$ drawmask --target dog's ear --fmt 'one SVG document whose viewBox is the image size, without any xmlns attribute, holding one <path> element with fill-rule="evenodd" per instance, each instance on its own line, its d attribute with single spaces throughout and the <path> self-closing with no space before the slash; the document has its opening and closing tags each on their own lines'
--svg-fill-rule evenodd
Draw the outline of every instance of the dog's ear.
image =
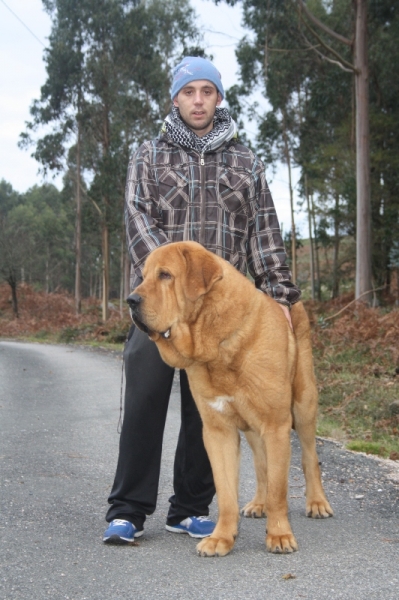
<svg viewBox="0 0 399 600">
<path fill-rule="evenodd" d="M 199 249 L 183 248 L 182 253 L 186 263 L 186 285 L 185 294 L 190 301 L 194 302 L 210 291 L 214 284 L 223 277 L 222 267 L 212 253 L 203 249 Z"/>
</svg>

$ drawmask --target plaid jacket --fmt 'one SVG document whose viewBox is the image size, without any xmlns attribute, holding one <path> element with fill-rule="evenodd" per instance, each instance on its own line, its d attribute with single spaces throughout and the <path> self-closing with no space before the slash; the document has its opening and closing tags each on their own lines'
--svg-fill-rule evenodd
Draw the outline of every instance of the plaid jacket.
<svg viewBox="0 0 399 600">
<path fill-rule="evenodd" d="M 126 188 L 126 221 L 128 248 L 132 262 L 132 289 L 138 285 L 146 257 L 155 248 L 166 243 L 187 240 L 197 241 L 211 251 L 225 259 L 245 275 L 248 271 L 254 279 L 256 287 L 288 306 L 298 301 L 301 292 L 291 281 L 291 274 L 286 263 L 286 255 L 272 198 L 265 179 L 263 164 L 249 149 L 233 140 L 227 142 L 214 151 L 203 154 L 180 147 L 165 134 L 154 140 L 145 142 L 135 153 L 129 163 Z"/>
</svg>

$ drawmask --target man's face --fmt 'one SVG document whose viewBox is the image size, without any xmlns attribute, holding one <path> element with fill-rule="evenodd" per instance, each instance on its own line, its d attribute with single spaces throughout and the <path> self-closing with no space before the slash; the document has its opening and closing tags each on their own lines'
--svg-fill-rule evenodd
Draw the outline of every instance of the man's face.
<svg viewBox="0 0 399 600">
<path fill-rule="evenodd" d="M 212 82 L 205 80 L 199 80 L 191 82 L 180 90 L 178 94 L 173 100 L 174 106 L 178 107 L 181 117 L 190 129 L 200 137 L 202 137 L 213 129 L 213 121 L 216 107 L 220 105 L 222 97 Z"/>
</svg>

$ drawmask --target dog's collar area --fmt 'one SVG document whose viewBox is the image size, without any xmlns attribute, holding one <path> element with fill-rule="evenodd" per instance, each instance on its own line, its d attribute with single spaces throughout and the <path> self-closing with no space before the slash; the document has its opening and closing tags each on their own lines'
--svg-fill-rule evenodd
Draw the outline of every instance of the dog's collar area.
<svg viewBox="0 0 399 600">
<path fill-rule="evenodd" d="M 161 336 L 165 339 L 169 339 L 171 334 L 171 332 L 170 327 L 167 331 L 163 332 L 160 333 Z"/>
</svg>

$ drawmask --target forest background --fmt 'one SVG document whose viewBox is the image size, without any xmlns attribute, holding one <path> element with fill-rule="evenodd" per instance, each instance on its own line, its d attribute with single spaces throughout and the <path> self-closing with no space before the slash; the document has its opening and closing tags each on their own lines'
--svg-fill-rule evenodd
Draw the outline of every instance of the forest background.
<svg viewBox="0 0 399 600">
<path fill-rule="evenodd" d="M 395 73 L 399 51 L 399 0 L 227 0 L 227 4 L 241 4 L 246 36 L 237 44 L 238 82 L 226 92 L 227 105 L 239 125 L 241 138 L 252 147 L 272 170 L 282 163 L 287 170 L 291 203 L 291 228 L 284 233 L 292 270 L 312 316 L 323 412 L 321 433 L 358 440 L 371 451 L 394 458 L 399 451 L 397 399 L 399 364 L 398 276 L 399 268 L 399 79 Z M 56 334 L 61 341 L 92 338 L 120 341 L 127 322 L 124 300 L 128 292 L 129 259 L 127 255 L 123 217 L 124 190 L 128 158 L 143 140 L 156 136 L 170 107 L 169 90 L 172 66 L 184 55 L 206 56 L 196 18 L 188 0 L 42 0 L 53 24 L 44 56 L 47 74 L 39 97 L 32 102 L 30 120 L 20 138 L 20 145 L 33 153 L 43 173 L 63 173 L 62 188 L 46 183 L 19 194 L 4 178 L 0 183 L 0 276 L 3 281 L 0 300 L 0 335 L 35 335 L 37 339 Z M 366 9 L 367 25 L 369 160 L 369 230 L 366 237 L 370 245 L 371 293 L 365 305 L 352 304 L 336 317 L 336 313 L 354 300 L 358 263 L 368 251 L 359 246 L 356 161 L 359 150 L 356 146 L 357 113 L 355 37 L 359 5 Z M 308 226 L 299 232 L 295 224 L 292 176 L 293 167 L 300 171 L 299 191 Z M 244 128 L 250 122 L 257 135 L 248 137 Z"/>
</svg>

